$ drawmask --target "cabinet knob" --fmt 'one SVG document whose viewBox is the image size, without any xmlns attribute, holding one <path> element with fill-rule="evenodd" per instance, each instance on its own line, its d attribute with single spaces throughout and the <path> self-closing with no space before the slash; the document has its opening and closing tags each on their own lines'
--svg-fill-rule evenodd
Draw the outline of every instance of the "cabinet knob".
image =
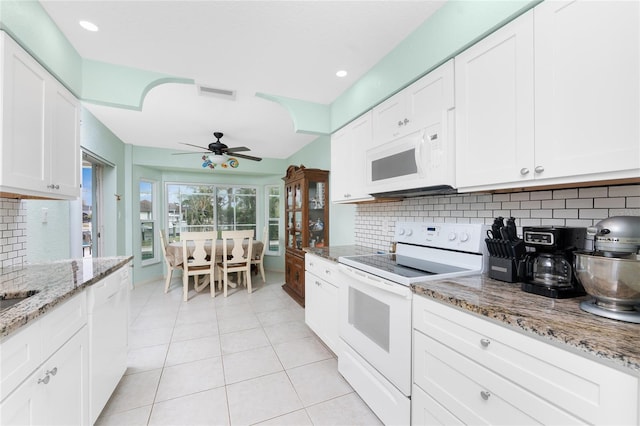
<svg viewBox="0 0 640 426">
<path fill-rule="evenodd" d="M 321 283 L 319 281 L 315 281 L 315 283 L 317 286 L 321 286 Z"/>
<path fill-rule="evenodd" d="M 485 338 L 483 338 L 480 340 L 481 346 L 486 347 L 488 347 L 490 343 L 490 340 Z"/>
<path fill-rule="evenodd" d="M 406 118 L 403 120 L 403 124 L 406 125 L 410 122 L 410 120 Z"/>
<path fill-rule="evenodd" d="M 530 172 L 528 168 L 523 168 L 520 170 L 520 174 L 522 175 L 526 175 Z"/>
<path fill-rule="evenodd" d="M 486 391 L 481 391 L 480 394 L 483 400 L 488 400 L 491 395 L 490 392 Z"/>
<path fill-rule="evenodd" d="M 58 370 L 57 367 L 55 367 L 51 370 L 47 370 L 46 374 L 48 375 L 50 374 L 54 376 L 56 375 Z"/>
<path fill-rule="evenodd" d="M 540 166 L 536 166 L 538 167 L 534 167 L 536 168 L 534 169 L 536 173 L 540 173 L 544 172 L 544 167 Z"/>
<path fill-rule="evenodd" d="M 329 270 L 325 270 L 325 274 L 327 275 L 331 275 L 331 271 Z"/>
<path fill-rule="evenodd" d="M 398 122 L 398 126 L 403 126 L 403 124 L 404 124 L 402 120 L 401 120 L 399 121 Z"/>
<path fill-rule="evenodd" d="M 42 383 L 46 385 L 47 384 L 49 383 L 50 379 L 50 377 L 48 373 L 47 374 L 44 378 L 42 378 L 38 379 L 38 384 Z"/>
</svg>

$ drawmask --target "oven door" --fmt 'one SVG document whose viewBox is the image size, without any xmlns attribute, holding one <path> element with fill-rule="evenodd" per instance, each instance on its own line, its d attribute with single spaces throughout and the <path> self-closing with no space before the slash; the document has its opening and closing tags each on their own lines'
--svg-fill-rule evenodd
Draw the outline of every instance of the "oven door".
<svg viewBox="0 0 640 426">
<path fill-rule="evenodd" d="M 411 305 L 412 293 L 410 288 L 366 273 L 341 263 L 340 268 L 345 274 L 345 279 L 340 288 L 339 330 L 341 339 L 406 396 L 410 396 L 411 380 Z"/>
</svg>

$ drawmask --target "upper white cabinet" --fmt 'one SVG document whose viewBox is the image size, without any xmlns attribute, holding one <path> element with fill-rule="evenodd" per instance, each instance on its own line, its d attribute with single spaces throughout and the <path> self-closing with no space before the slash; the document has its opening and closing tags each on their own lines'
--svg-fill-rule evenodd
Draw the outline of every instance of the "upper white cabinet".
<svg viewBox="0 0 640 426">
<path fill-rule="evenodd" d="M 498 184 L 532 179 L 534 162 L 534 81 L 533 12 L 530 11 L 469 48 L 455 58 L 456 111 L 456 182 L 458 187 Z"/>
<path fill-rule="evenodd" d="M 390 98 L 373 108 L 373 143 L 374 147 L 424 128 L 431 126 L 436 123 L 442 123 L 444 111 L 454 108 L 453 73 L 453 60 L 450 60 Z"/>
<path fill-rule="evenodd" d="M 547 178 L 568 177 L 584 175 L 596 177 L 602 172 L 612 179 L 640 175 L 640 3 L 636 1 L 546 1 L 535 8 L 535 122 L 535 163 L 536 177 Z"/>
<path fill-rule="evenodd" d="M 0 165 L 0 193 L 13 194 L 29 197 L 39 197 L 59 199 L 74 199 L 80 195 L 80 154 L 79 131 L 80 112 L 78 100 L 34 59 L 4 32 L 0 32 L 2 82 L 0 90 L 2 95 L 2 139 L 0 143 L 2 158 Z"/>
<path fill-rule="evenodd" d="M 331 137 L 331 202 L 351 202 L 373 200 L 371 196 L 365 192 L 365 152 L 372 142 L 372 112 L 369 111 L 335 133 Z"/>
<path fill-rule="evenodd" d="M 546 1 L 476 44 L 456 57 L 456 127 L 457 185 L 462 190 L 498 189 L 537 185 L 572 183 L 638 177 L 640 170 L 640 91 L 639 84 L 640 66 L 640 4 L 636 2 L 597 2 L 580 1 Z"/>
</svg>

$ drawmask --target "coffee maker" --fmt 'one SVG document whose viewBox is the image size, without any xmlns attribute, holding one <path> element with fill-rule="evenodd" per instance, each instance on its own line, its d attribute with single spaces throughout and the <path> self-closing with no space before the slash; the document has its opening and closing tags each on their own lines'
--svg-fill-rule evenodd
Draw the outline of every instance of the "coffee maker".
<svg viewBox="0 0 640 426">
<path fill-rule="evenodd" d="M 518 273 L 521 283 L 521 289 L 526 292 L 553 298 L 567 298 L 581 296 L 586 294 L 582 286 L 576 278 L 574 268 L 574 251 L 587 249 L 586 228 L 560 227 L 523 227 L 523 238 L 526 252 L 519 264 Z"/>
</svg>

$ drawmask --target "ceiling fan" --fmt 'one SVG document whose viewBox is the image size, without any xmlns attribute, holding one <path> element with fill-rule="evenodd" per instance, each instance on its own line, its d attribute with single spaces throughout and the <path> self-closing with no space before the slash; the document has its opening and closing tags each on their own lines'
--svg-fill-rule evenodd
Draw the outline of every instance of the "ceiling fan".
<svg viewBox="0 0 640 426">
<path fill-rule="evenodd" d="M 182 143 L 182 144 L 202 149 L 207 151 L 201 153 L 203 162 L 202 167 L 214 168 L 216 164 L 224 168 L 230 167 L 234 168 L 238 167 L 239 162 L 235 157 L 256 161 L 260 161 L 263 159 L 261 158 L 244 154 L 239 154 L 238 152 L 250 151 L 250 149 L 246 147 L 234 147 L 230 148 L 219 140 L 223 137 L 223 132 L 214 132 L 213 134 L 216 139 L 216 141 L 209 144 L 208 147 L 203 147 L 187 143 Z M 173 155 L 189 154 L 193 154 L 197 152 L 190 152 L 186 153 L 176 153 Z"/>
</svg>

